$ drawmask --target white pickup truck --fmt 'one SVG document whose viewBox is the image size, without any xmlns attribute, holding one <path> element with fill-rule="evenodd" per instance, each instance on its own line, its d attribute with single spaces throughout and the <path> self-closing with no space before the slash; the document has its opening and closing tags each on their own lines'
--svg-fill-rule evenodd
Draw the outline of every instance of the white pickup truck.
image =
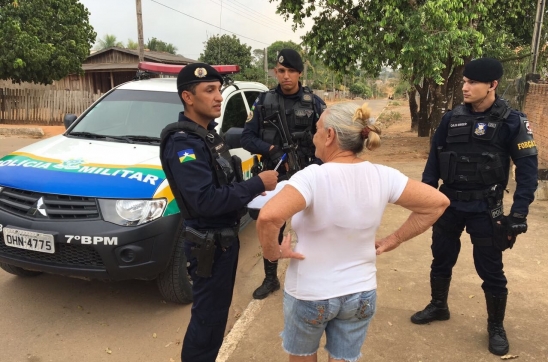
<svg viewBox="0 0 548 362">
<path fill-rule="evenodd" d="M 21 276 L 34 276 L 43 272 L 84 278 L 114 280 L 137 279 L 156 279 L 160 292 L 166 300 L 178 303 L 192 302 L 191 286 L 186 270 L 187 263 L 183 252 L 181 236 L 181 215 L 161 167 L 159 156 L 160 131 L 168 124 L 176 121 L 183 106 L 177 94 L 175 77 L 137 80 L 123 84 L 109 91 L 78 117 L 71 115 L 65 115 L 66 133 L 27 146 L 0 159 L 0 267 L 10 273 Z M 268 90 L 263 84 L 252 82 L 232 82 L 227 79 L 222 89 L 223 100 L 221 117 L 217 121 L 219 134 L 223 135 L 231 128 L 230 134 L 240 134 L 254 101 L 261 92 Z M 139 69 L 173 75 L 177 74 L 181 66 L 141 63 Z M 244 177 L 249 177 L 253 156 L 238 146 L 237 141 L 231 152 L 241 157 Z M 223 75 L 239 71 L 238 66 L 216 66 Z"/>
</svg>

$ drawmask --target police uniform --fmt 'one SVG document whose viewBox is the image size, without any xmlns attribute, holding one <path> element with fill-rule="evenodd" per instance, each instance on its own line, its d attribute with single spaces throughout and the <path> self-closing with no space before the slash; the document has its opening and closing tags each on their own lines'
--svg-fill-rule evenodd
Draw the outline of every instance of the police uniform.
<svg viewBox="0 0 548 362">
<path fill-rule="evenodd" d="M 238 161 L 231 157 L 223 140 L 214 130 L 216 124 L 212 119 L 206 130 L 180 112 L 178 122 L 167 126 L 163 131 L 160 155 L 163 167 L 184 219 L 184 253 L 189 264 L 188 272 L 192 279 L 193 303 L 191 317 L 183 343 L 181 359 L 187 362 L 214 362 L 222 343 L 232 297 L 238 258 L 239 245 L 238 232 L 240 218 L 245 212 L 246 204 L 266 189 L 259 176 L 243 182 L 238 175 Z M 177 87 L 194 82 L 205 82 L 222 81 L 221 76 L 211 67 L 205 64 L 197 63 L 185 67 L 179 74 Z M 182 270 L 180 277 L 184 278 L 186 274 Z"/>
<path fill-rule="evenodd" d="M 282 164 L 277 170 L 279 174 L 279 181 L 288 179 L 295 172 L 313 163 L 321 164 L 321 160 L 315 158 L 315 148 L 312 142 L 312 137 L 316 130 L 316 124 L 326 107 L 325 102 L 317 96 L 307 87 L 303 87 L 300 82 L 298 92 L 288 95 L 284 94 L 280 85 L 260 95 L 253 104 L 252 112 L 246 122 L 242 133 L 241 142 L 242 147 L 253 154 L 261 154 L 263 167 L 272 170 L 277 166 L 286 151 L 283 146 L 289 142 L 283 138 L 284 127 L 280 120 L 285 123 L 295 145 L 295 165 L 289 162 L 289 172 Z M 264 258 L 265 279 L 263 283 L 253 294 L 254 299 L 263 299 L 270 293 L 281 288 L 277 276 L 277 262 L 270 262 Z M 300 56 L 294 49 L 282 49 L 278 55 L 278 63 L 285 67 L 294 69 L 302 73 L 304 67 Z M 280 230 L 279 243 L 282 244 L 285 223 Z M 281 118 L 273 117 L 277 111 Z M 275 146 L 274 150 L 270 150 L 271 146 Z M 285 116 L 285 121 L 280 119 Z"/>
<path fill-rule="evenodd" d="M 422 324 L 435 320 L 445 320 L 450 318 L 447 299 L 452 272 L 460 251 L 460 236 L 465 227 L 470 236 L 473 246 L 474 265 L 479 276 L 483 281 L 482 287 L 485 295 L 488 314 L 489 350 L 495 354 L 505 354 L 508 350 L 508 343 L 503 326 L 507 295 L 507 280 L 503 272 L 502 254 L 504 250 L 513 246 L 517 234 L 526 231 L 526 217 L 537 186 L 537 152 L 528 120 L 524 114 L 509 107 L 505 99 L 495 96 L 495 103 L 484 112 L 474 112 L 469 104 L 460 105 L 444 115 L 433 137 L 429 157 L 423 173 L 422 181 L 437 189 L 440 178 L 443 182 L 440 189 L 451 201 L 450 205 L 433 227 L 432 246 L 433 259 L 430 274 L 432 294 L 432 300 L 425 310 L 415 313 L 411 319 L 413 323 Z M 482 58 L 468 64 L 463 73 L 465 77 L 482 82 L 488 82 L 499 79 L 502 75 L 502 67 L 497 60 Z M 502 200 L 509 178 L 510 158 L 516 166 L 516 189 L 509 216 L 504 216 Z"/>
</svg>

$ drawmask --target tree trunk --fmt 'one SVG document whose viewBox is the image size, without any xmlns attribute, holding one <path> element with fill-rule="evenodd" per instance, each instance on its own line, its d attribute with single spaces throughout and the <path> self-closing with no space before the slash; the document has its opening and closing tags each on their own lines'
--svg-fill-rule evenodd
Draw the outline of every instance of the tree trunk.
<svg viewBox="0 0 548 362">
<path fill-rule="evenodd" d="M 460 65 L 455 67 L 453 71 L 454 76 L 453 89 L 453 97 L 451 107 L 452 110 L 456 106 L 463 103 L 463 95 L 462 91 L 463 81 L 463 76 L 462 74 L 464 70 L 464 65 Z M 465 59 L 465 64 L 471 59 L 469 58 Z"/>
<path fill-rule="evenodd" d="M 417 90 L 415 89 L 410 89 L 407 93 L 409 101 L 409 105 L 411 117 L 411 130 L 413 131 L 417 131 L 419 121 L 418 106 L 416 98 Z"/>
<path fill-rule="evenodd" d="M 428 137 L 430 133 L 430 127 L 428 122 L 429 106 L 429 83 L 428 79 L 424 78 L 422 87 L 418 85 L 414 85 L 419 94 L 419 101 L 418 124 L 418 137 Z"/>
</svg>

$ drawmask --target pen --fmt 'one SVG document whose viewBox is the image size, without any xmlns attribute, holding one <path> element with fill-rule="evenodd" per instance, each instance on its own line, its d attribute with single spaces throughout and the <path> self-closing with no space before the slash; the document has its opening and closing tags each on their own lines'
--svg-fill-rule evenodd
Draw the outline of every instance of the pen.
<svg viewBox="0 0 548 362">
<path fill-rule="evenodd" d="M 287 155 L 285 152 L 276 166 L 275 165 L 274 171 L 277 171 L 278 167 L 282 164 L 287 156 Z"/>
</svg>

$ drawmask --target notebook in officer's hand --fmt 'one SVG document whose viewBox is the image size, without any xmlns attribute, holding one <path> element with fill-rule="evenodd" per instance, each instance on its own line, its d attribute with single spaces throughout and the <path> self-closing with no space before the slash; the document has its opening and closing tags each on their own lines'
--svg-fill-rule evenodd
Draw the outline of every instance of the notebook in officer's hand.
<svg viewBox="0 0 548 362">
<path fill-rule="evenodd" d="M 266 203 L 268 201 L 275 195 L 287 184 L 287 180 L 283 181 L 282 181 L 277 184 L 275 189 L 271 191 L 266 191 L 266 195 L 264 196 L 260 195 L 253 199 L 252 201 L 248 203 L 247 207 L 251 209 L 261 209 Z"/>
</svg>

